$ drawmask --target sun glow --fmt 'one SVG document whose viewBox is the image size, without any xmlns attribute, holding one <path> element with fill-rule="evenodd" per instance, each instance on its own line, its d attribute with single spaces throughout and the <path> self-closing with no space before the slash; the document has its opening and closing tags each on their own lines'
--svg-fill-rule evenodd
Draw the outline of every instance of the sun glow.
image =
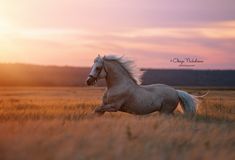
<svg viewBox="0 0 235 160">
<path fill-rule="evenodd" d="M 0 17 L 0 34 L 9 33 L 11 30 L 11 26 L 9 22 L 5 19 Z"/>
</svg>

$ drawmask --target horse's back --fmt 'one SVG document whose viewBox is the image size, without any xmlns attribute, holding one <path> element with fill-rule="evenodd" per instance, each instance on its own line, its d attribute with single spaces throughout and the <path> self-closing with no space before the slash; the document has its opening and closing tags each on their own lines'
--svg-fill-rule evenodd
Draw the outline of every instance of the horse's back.
<svg viewBox="0 0 235 160">
<path fill-rule="evenodd" d="M 147 92 L 151 93 L 150 94 L 154 93 L 162 95 L 162 94 L 167 95 L 171 94 L 169 95 L 172 96 L 177 96 L 177 92 L 173 87 L 163 84 L 153 84 L 151 85 L 142 85 L 141 88 Z"/>
</svg>

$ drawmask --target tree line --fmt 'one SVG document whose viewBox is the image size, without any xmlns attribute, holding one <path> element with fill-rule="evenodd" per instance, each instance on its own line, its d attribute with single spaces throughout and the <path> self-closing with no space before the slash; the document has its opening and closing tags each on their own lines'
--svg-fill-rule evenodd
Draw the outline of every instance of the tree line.
<svg viewBox="0 0 235 160">
<path fill-rule="evenodd" d="M 62 67 L 54 66 L 44 66 L 24 64 L 0 64 L 0 86 L 85 86 L 85 81 L 90 70 L 90 68 L 82 67 L 72 67 L 66 66 Z M 141 69 L 144 71 L 143 78 L 143 84 L 148 84 L 161 83 L 176 86 L 216 87 L 235 87 L 235 70 L 195 70 L 161 69 Z M 101 86 L 105 85 L 104 81 L 102 81 L 97 85 Z"/>
</svg>

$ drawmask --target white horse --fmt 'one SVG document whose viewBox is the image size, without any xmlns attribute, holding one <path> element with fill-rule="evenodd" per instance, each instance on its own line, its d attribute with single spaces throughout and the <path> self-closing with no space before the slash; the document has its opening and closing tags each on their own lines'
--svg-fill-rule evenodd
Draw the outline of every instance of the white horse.
<svg viewBox="0 0 235 160">
<path fill-rule="evenodd" d="M 162 113 L 171 114 L 176 108 L 179 102 L 185 114 L 186 113 L 192 115 L 196 114 L 197 102 L 197 97 L 186 92 L 181 90 L 177 90 L 172 87 L 162 84 L 144 85 L 140 85 L 140 78 L 141 74 L 135 70 L 135 67 L 133 67 L 133 61 L 128 60 L 122 57 L 112 56 L 107 56 L 101 57 L 100 55 L 95 58 L 92 68 L 87 80 L 87 85 L 93 85 L 100 79 L 106 79 L 107 89 L 103 97 L 103 101 L 102 105 L 95 110 L 96 113 L 102 114 L 106 112 L 115 112 L 120 111 L 135 114 L 142 115 L 158 111 Z"/>
</svg>

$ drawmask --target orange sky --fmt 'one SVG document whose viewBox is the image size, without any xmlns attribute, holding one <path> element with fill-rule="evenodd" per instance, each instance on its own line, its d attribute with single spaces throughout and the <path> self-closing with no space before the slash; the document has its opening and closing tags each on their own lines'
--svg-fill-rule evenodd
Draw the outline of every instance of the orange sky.
<svg viewBox="0 0 235 160">
<path fill-rule="evenodd" d="M 170 62 L 171 59 L 176 58 L 182 59 L 187 58 L 195 58 L 205 61 L 192 68 L 209 69 L 235 69 L 235 31 L 235 3 L 231 0 L 176 0 L 173 5 L 171 0 L 146 0 L 148 1 L 134 0 L 119 1 L 117 0 L 88 0 L 84 1 L 78 0 L 43 0 L 39 1 L 35 0 L 4 0 L 0 2 L 0 62 L 9 63 L 25 63 L 49 65 L 59 65 L 90 66 L 94 58 L 97 54 L 113 54 L 124 55 L 135 60 L 138 67 L 155 68 L 179 68 L 178 64 Z"/>
</svg>

